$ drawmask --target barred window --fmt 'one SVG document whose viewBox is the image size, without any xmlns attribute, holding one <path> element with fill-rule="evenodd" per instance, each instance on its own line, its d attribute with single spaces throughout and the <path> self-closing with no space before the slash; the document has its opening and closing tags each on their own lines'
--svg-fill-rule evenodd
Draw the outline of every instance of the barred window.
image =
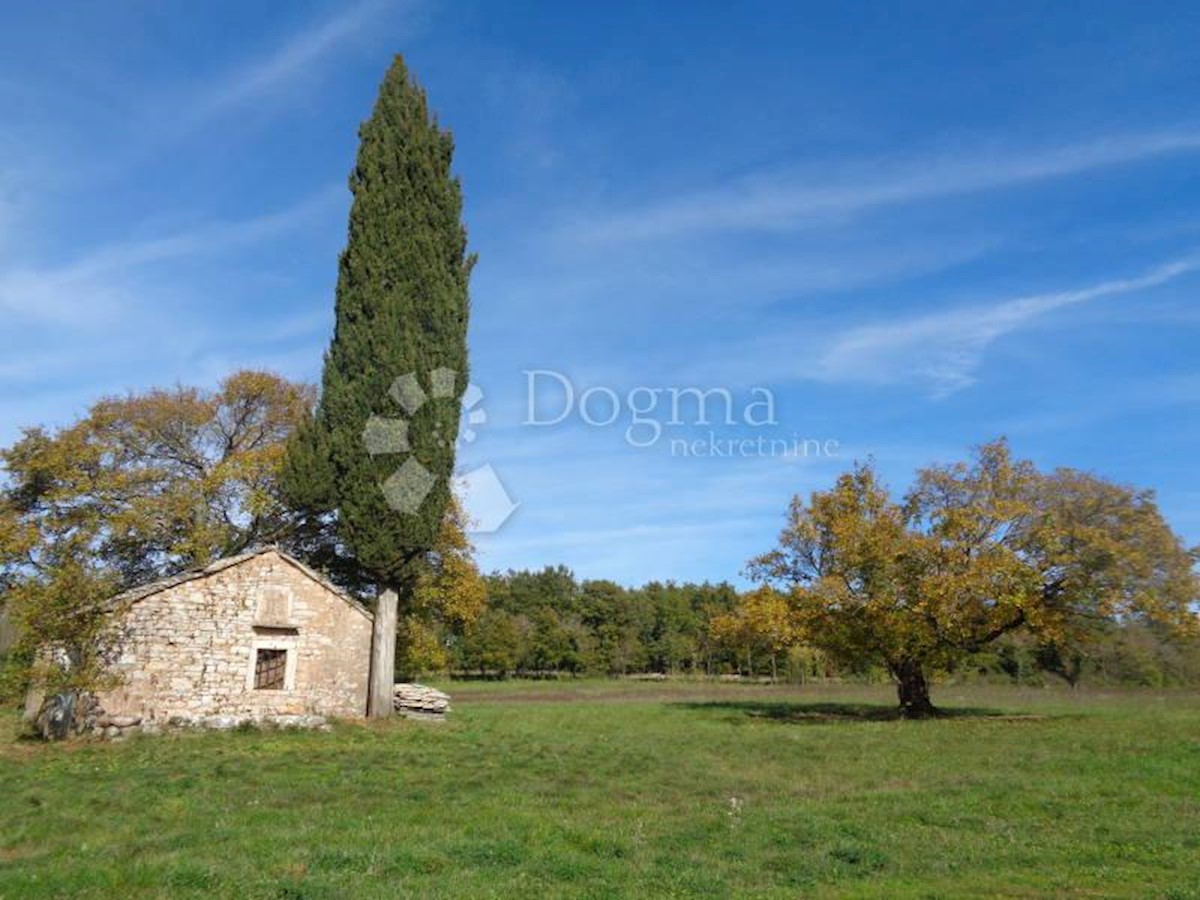
<svg viewBox="0 0 1200 900">
<path fill-rule="evenodd" d="M 262 648 L 257 651 L 254 686 L 256 690 L 283 690 L 285 686 L 285 678 L 287 658 L 287 650 Z"/>
</svg>

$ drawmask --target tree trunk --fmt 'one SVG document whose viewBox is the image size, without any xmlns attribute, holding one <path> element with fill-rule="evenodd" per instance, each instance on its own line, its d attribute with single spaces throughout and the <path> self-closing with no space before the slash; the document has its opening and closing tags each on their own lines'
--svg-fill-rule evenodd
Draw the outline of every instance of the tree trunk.
<svg viewBox="0 0 1200 900">
<path fill-rule="evenodd" d="M 395 677 L 395 658 L 398 610 L 398 593 L 389 587 L 380 593 L 375 610 L 372 640 L 369 690 L 367 715 L 371 718 L 390 717 L 393 712 L 393 697 Z"/>
<path fill-rule="evenodd" d="M 1083 658 L 1082 654 L 1072 654 L 1068 669 L 1067 679 L 1071 689 L 1074 690 L 1078 687 L 1082 676 L 1083 668 Z"/>
<path fill-rule="evenodd" d="M 918 719 L 931 717 L 938 714 L 930 699 L 928 683 L 920 663 L 910 660 L 905 660 L 892 666 L 892 673 L 896 681 L 901 715 L 907 719 Z"/>
</svg>

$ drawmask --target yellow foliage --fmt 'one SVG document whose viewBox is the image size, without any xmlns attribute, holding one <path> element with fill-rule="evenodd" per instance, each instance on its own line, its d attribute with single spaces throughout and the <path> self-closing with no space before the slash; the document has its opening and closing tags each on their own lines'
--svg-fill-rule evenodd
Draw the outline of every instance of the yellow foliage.
<svg viewBox="0 0 1200 900">
<path fill-rule="evenodd" d="M 474 548 L 466 534 L 466 524 L 463 511 L 457 501 L 452 501 L 440 529 L 438 539 L 428 564 L 420 575 L 414 592 L 413 612 L 428 619 L 438 619 L 455 628 L 468 626 L 479 618 L 486 606 L 486 585 L 474 562 Z"/>
<path fill-rule="evenodd" d="M 794 497 L 776 549 L 751 561 L 750 575 L 787 593 L 792 618 L 785 623 L 771 614 L 772 604 L 762 603 L 754 619 L 748 606 L 739 612 L 745 626 L 758 625 L 764 634 L 801 636 L 844 662 L 880 661 L 901 681 L 924 686 L 924 672 L 946 666 L 1013 630 L 1027 629 L 1056 644 L 1071 640 L 1088 621 L 1137 617 L 1195 631 L 1195 605 L 1200 596 L 1195 553 L 1185 547 L 1159 513 L 1153 496 L 1069 469 L 1042 474 L 1031 463 L 1014 460 L 1005 441 L 981 446 L 969 462 L 923 469 L 903 503 L 893 502 L 871 466 L 860 466 L 840 477 L 831 489 L 814 493 L 807 502 Z"/>
<path fill-rule="evenodd" d="M 264 372 L 241 372 L 228 377 L 215 392 L 181 387 L 100 400 L 81 421 L 52 433 L 34 427 L 0 456 L 8 480 L 0 506 L 0 586 L 25 643 L 18 655 L 28 661 L 31 647 L 60 646 L 69 650 L 71 679 L 89 678 L 98 632 L 94 615 L 95 600 L 137 582 L 210 561 L 283 536 L 291 525 L 291 514 L 279 497 L 277 475 L 287 435 L 309 415 L 315 391 Z"/>
<path fill-rule="evenodd" d="M 428 623 L 414 617 L 410 617 L 400 621 L 397 644 L 397 671 L 414 676 L 421 673 L 446 671 L 450 665 L 450 654 L 433 627 Z"/>
</svg>

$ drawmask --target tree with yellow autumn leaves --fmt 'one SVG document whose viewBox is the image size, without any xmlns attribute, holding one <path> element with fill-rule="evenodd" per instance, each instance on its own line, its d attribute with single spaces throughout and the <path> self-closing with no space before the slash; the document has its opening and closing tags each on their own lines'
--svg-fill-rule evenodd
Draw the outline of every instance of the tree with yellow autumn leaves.
<svg viewBox="0 0 1200 900">
<path fill-rule="evenodd" d="M 67 651 L 72 665 L 41 674 L 52 687 L 84 687 L 103 669 L 104 599 L 128 587 L 204 565 L 255 546 L 277 544 L 327 572 L 342 585 L 371 597 L 366 578 L 339 544 L 333 520 L 310 518 L 289 506 L 279 484 L 286 445 L 299 424 L 310 416 L 316 389 L 267 372 L 241 371 L 226 377 L 214 391 L 180 386 L 100 400 L 79 421 L 54 432 L 32 427 L 12 446 L 0 452 L 6 483 L 0 493 L 0 599 L 19 636 L 6 681 L 13 692 L 28 675 L 36 647 L 54 645 Z M 483 602 L 483 582 L 475 568 L 461 512 L 453 508 L 420 571 L 418 589 L 401 627 L 418 634 L 423 622 L 436 620 L 461 625 L 477 617 Z"/>
<path fill-rule="evenodd" d="M 902 715 L 915 718 L 936 714 L 929 693 L 929 677 L 1011 633 L 1023 630 L 1060 647 L 1085 638 L 1094 622 L 1143 620 L 1194 633 L 1200 586 L 1195 567 L 1200 554 L 1186 547 L 1161 516 L 1151 492 L 1137 491 L 1070 468 L 1043 474 L 1032 463 L 1016 460 L 1002 439 L 979 447 L 970 461 L 923 469 L 902 501 L 893 501 L 872 465 L 861 465 L 840 477 L 832 489 L 793 499 L 777 547 L 749 563 L 748 575 L 787 594 L 791 635 L 847 665 L 875 662 L 884 666 L 896 683 Z"/>
<path fill-rule="evenodd" d="M 772 679 L 778 678 L 778 658 L 801 640 L 797 622 L 787 596 L 768 586 L 761 586 L 742 595 L 735 609 L 714 616 L 709 624 L 711 634 L 719 643 L 732 651 L 740 659 L 744 659 L 747 672 L 754 673 L 756 656 L 767 656 L 770 661 Z"/>
</svg>

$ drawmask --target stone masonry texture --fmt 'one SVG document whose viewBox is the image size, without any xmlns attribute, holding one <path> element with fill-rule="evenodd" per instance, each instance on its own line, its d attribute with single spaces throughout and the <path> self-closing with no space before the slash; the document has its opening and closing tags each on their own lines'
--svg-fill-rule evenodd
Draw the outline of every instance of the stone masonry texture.
<svg viewBox="0 0 1200 900">
<path fill-rule="evenodd" d="M 98 694 L 99 704 L 109 717 L 139 717 L 146 722 L 197 721 L 219 716 L 251 721 L 296 716 L 360 717 L 366 712 L 372 624 L 370 613 L 278 550 L 268 550 L 212 567 L 199 575 L 119 603 L 114 620 L 117 636 L 113 667 L 120 685 Z M 287 651 L 286 684 L 281 690 L 255 689 L 255 658 L 260 649 Z"/>
</svg>

